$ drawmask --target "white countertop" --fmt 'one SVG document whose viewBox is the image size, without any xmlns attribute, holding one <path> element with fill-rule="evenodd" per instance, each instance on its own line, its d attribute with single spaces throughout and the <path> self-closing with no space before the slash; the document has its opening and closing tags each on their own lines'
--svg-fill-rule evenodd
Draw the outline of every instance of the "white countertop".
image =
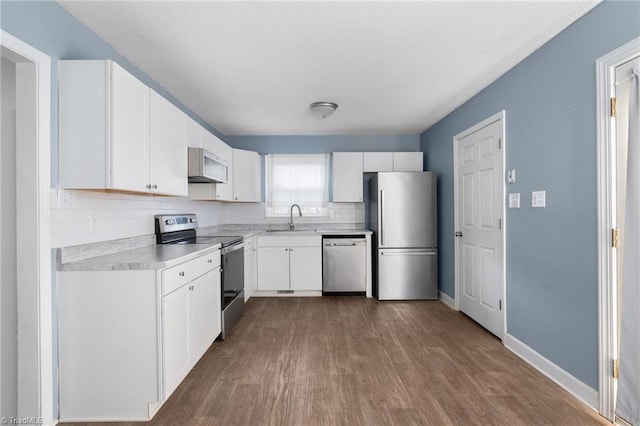
<svg viewBox="0 0 640 426">
<path fill-rule="evenodd" d="M 86 259 L 58 264 L 58 271 L 90 271 L 123 270 L 162 269 L 168 268 L 220 249 L 220 244 L 172 244 L 158 245 L 154 244 L 137 248 L 119 251 L 115 253 L 92 257 Z M 321 235 L 371 235 L 371 231 L 364 229 L 350 229 L 302 229 L 291 231 L 285 229 L 283 230 L 268 231 L 264 229 L 235 229 L 199 234 L 203 236 L 241 236 L 246 239 L 255 236 L 298 236 Z"/>
<path fill-rule="evenodd" d="M 162 269 L 171 267 L 220 249 L 220 244 L 166 244 L 164 245 L 152 245 L 101 256 L 94 257 L 79 261 L 65 263 L 58 265 L 58 271 L 64 271 L 136 270 L 145 269 Z"/>
</svg>

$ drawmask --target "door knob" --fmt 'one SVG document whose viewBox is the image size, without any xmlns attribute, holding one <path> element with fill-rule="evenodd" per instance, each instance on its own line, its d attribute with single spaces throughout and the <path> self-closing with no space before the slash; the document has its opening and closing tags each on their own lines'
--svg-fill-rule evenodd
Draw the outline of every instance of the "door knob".
<svg viewBox="0 0 640 426">
<path fill-rule="evenodd" d="M 455 232 L 455 236 L 458 237 L 462 237 L 463 235 L 464 234 L 460 231 L 456 231 L 458 232 Z"/>
</svg>

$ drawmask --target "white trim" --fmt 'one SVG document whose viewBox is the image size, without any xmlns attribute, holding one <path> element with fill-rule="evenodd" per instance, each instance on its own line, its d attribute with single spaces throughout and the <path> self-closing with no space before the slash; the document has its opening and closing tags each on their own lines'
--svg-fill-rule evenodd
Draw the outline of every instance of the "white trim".
<svg viewBox="0 0 640 426">
<path fill-rule="evenodd" d="M 17 164 L 18 168 L 26 168 L 33 171 L 35 164 L 36 188 L 22 188 L 21 191 L 36 192 L 37 211 L 33 215 L 36 221 L 35 241 L 27 243 L 29 252 L 34 253 L 37 281 L 36 287 L 37 311 L 31 318 L 33 323 L 18 324 L 18 334 L 29 328 L 37 330 L 38 364 L 38 389 L 30 390 L 37 393 L 38 416 L 43 418 L 44 424 L 54 424 L 58 422 L 53 418 L 52 335 L 51 259 L 50 250 L 50 216 L 49 193 L 50 189 L 51 103 L 51 60 L 48 56 L 5 31 L 0 31 L 0 45 L 20 55 L 36 65 L 37 103 L 37 121 L 38 125 L 36 137 L 37 145 L 32 149 L 33 157 L 24 160 L 26 164 Z M 23 286 L 19 282 L 18 291 L 28 292 L 27 285 Z M 28 413 L 29 417 L 35 413 Z"/>
<path fill-rule="evenodd" d="M 615 394 L 615 381 L 611 374 L 611 364 L 616 352 L 614 306 L 615 295 L 614 286 L 614 276 L 616 268 L 614 253 L 612 249 L 611 232 L 614 222 L 612 207 L 613 199 L 613 167 L 612 162 L 615 157 L 612 152 L 613 128 L 609 110 L 609 100 L 615 95 L 615 67 L 630 60 L 640 54 L 640 36 L 596 60 L 596 102 L 597 144 L 597 204 L 598 266 L 598 287 L 599 379 L 599 413 L 610 421 L 614 421 Z"/>
<path fill-rule="evenodd" d="M 445 293 L 441 291 L 438 292 L 438 297 L 440 301 L 450 308 L 456 310 L 456 301 L 448 295 Z"/>
<path fill-rule="evenodd" d="M 459 196 L 458 179 L 458 142 L 465 137 L 473 133 L 498 121 L 502 121 L 502 133 L 501 137 L 502 145 L 502 175 L 504 178 L 506 166 L 506 111 L 502 110 L 458 134 L 453 137 L 453 162 L 454 190 L 454 223 L 455 227 L 454 231 L 461 229 L 458 219 L 458 212 L 459 208 L 458 203 Z M 506 188 L 505 183 L 503 178 L 501 189 L 502 207 L 500 214 L 502 219 L 502 268 L 503 290 L 502 298 L 503 316 L 503 335 L 499 336 L 503 341 L 507 331 L 507 310 L 506 287 L 506 210 L 504 201 Z M 456 238 L 454 241 L 454 268 L 455 272 L 454 277 L 454 286 L 455 290 L 454 309 L 459 311 L 459 273 L 459 243 Z"/>
<path fill-rule="evenodd" d="M 546 358 L 527 345 L 511 335 L 507 333 L 504 340 L 505 347 L 506 347 L 521 358 L 543 374 L 590 407 L 597 411 L 598 399 L 598 392 Z"/>
</svg>

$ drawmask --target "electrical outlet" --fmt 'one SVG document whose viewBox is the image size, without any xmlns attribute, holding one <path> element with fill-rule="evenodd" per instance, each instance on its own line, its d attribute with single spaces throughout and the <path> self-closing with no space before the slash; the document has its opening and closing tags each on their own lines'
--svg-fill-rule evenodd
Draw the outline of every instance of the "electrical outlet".
<svg viewBox="0 0 640 426">
<path fill-rule="evenodd" d="M 520 208 L 520 193 L 509 193 L 509 208 Z"/>
<path fill-rule="evenodd" d="M 546 207 L 546 191 L 536 191 L 532 192 L 532 207 L 542 208 Z"/>
<path fill-rule="evenodd" d="M 516 182 L 516 170 L 514 169 L 512 169 L 508 171 L 507 178 L 507 183 L 511 184 Z"/>
</svg>

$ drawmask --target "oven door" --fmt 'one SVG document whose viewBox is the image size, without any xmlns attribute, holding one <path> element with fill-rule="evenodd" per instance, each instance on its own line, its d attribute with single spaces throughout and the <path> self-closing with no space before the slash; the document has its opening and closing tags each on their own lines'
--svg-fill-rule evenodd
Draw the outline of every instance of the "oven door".
<svg viewBox="0 0 640 426">
<path fill-rule="evenodd" d="M 223 248 L 221 253 L 222 271 L 222 308 L 223 310 L 244 290 L 244 244 L 241 242 Z"/>
</svg>

